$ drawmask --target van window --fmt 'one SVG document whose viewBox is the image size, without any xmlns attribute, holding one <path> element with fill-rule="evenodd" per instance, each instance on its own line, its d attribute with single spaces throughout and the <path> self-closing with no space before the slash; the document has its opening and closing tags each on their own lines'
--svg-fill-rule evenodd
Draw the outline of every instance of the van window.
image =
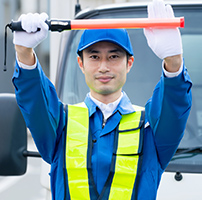
<svg viewBox="0 0 202 200">
<path fill-rule="evenodd" d="M 182 153 L 176 154 L 173 158 L 168 167 L 169 171 L 174 171 L 172 170 L 176 168 L 182 172 L 197 172 L 202 173 L 202 156 L 201 152 L 202 148 L 202 78 L 201 80 L 202 72 L 202 58 L 201 60 L 202 52 L 202 34 L 182 34 L 183 50 L 183 55 L 187 69 L 191 78 L 193 83 L 192 90 L 192 107 L 188 121 L 186 127 L 185 133 L 183 138 L 179 146 L 179 149 L 182 149 Z M 191 153 L 185 153 L 190 150 L 194 151 Z"/>
<path fill-rule="evenodd" d="M 180 145 L 181 148 L 186 147 L 191 147 L 202 146 L 202 58 L 201 60 L 202 52 L 202 35 L 196 34 L 186 34 L 182 36 L 182 40 L 184 49 L 183 51 L 183 55 L 188 72 L 191 78 L 193 83 L 192 90 L 192 107 L 188 122 L 186 132 L 187 130 L 187 133 L 184 138 Z M 202 164 L 202 159 L 201 162 Z"/>
</svg>

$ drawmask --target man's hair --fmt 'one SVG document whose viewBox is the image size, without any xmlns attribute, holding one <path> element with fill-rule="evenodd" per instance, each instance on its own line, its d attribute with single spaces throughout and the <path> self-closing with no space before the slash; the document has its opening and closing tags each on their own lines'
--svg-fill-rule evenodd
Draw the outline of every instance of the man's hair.
<svg viewBox="0 0 202 200">
<path fill-rule="evenodd" d="M 81 59 L 83 63 L 83 51 L 79 51 L 78 54 L 79 58 L 80 56 Z"/>
</svg>

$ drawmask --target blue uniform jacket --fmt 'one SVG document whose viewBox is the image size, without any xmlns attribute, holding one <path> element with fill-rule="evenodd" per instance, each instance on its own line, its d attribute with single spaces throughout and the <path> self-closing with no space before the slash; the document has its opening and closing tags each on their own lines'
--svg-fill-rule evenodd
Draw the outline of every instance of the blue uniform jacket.
<svg viewBox="0 0 202 200">
<path fill-rule="evenodd" d="M 185 128 L 191 105 L 191 83 L 190 78 L 185 67 L 183 67 L 183 71 L 179 76 L 172 78 L 167 78 L 162 74 L 161 78 L 154 90 L 153 95 L 148 101 L 145 107 L 146 115 L 146 123 L 150 125 L 145 127 L 143 156 L 142 167 L 140 171 L 140 180 L 138 192 L 138 200 L 152 200 L 156 199 L 157 189 L 163 172 L 176 150 L 180 141 L 183 136 L 183 132 Z M 51 187 L 53 200 L 59 200 L 63 199 L 64 193 L 63 166 L 63 142 L 64 136 L 63 129 L 65 125 L 65 115 L 62 102 L 58 98 L 54 87 L 46 76 L 45 76 L 39 63 L 37 63 L 37 68 L 32 70 L 21 69 L 16 62 L 13 78 L 13 82 L 15 87 L 17 101 L 25 120 L 27 126 L 30 130 L 39 151 L 43 159 L 47 162 L 51 164 L 51 173 L 50 171 Z M 113 115 L 108 120 L 104 128 L 102 128 L 103 116 L 100 110 L 87 95 L 85 102 L 89 110 L 90 118 L 90 127 L 93 139 L 96 139 L 93 149 L 91 162 L 92 166 L 93 175 L 98 192 L 100 193 L 108 176 L 112 153 L 114 129 L 119 123 L 122 114 L 126 114 L 134 111 L 130 101 L 125 93 Z M 67 188 L 67 200 L 69 195 Z"/>
</svg>

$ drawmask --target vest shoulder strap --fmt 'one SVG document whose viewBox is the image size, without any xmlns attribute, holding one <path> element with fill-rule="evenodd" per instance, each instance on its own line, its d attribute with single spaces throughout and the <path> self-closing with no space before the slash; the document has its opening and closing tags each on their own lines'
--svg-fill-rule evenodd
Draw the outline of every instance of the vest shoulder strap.
<svg viewBox="0 0 202 200">
<path fill-rule="evenodd" d="M 146 109 L 144 107 L 136 105 L 132 105 L 136 112 L 137 111 L 144 111 Z"/>
<path fill-rule="evenodd" d="M 86 108 L 87 108 L 86 104 L 83 102 L 78 103 L 71 106 L 81 107 Z"/>
</svg>

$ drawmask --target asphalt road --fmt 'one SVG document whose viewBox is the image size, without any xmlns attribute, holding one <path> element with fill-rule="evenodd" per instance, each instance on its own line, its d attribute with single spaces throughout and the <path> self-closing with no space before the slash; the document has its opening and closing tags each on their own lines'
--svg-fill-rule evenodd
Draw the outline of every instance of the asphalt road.
<svg viewBox="0 0 202 200">
<path fill-rule="evenodd" d="M 41 158 L 28 158 L 28 162 L 27 171 L 25 175 L 21 176 L 12 176 L 8 177 L 0 176 L 0 200 L 15 200 L 13 199 L 22 200 L 45 200 L 46 193 L 45 189 L 41 186 L 40 181 L 41 162 Z M 36 150 L 35 146 L 32 141 L 31 137 L 29 137 L 28 141 L 28 150 Z"/>
</svg>

